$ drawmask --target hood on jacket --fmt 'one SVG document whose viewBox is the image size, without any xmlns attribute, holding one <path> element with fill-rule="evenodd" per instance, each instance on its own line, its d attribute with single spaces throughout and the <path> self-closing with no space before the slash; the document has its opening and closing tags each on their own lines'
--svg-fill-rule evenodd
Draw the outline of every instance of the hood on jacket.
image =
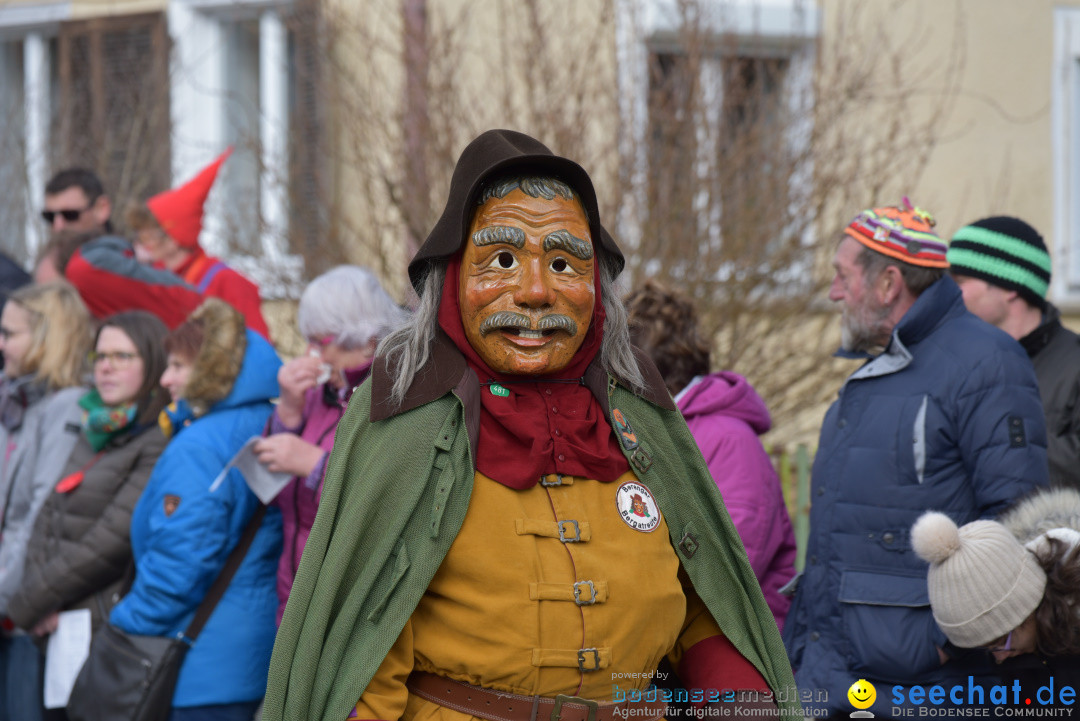
<svg viewBox="0 0 1080 721">
<path fill-rule="evenodd" d="M 281 363 L 273 347 L 259 335 L 248 330 L 240 313 L 223 301 L 210 297 L 192 313 L 189 320 L 202 322 L 204 339 L 194 363 L 184 394 L 184 398 L 195 416 L 201 416 L 217 405 L 230 407 L 273 398 L 279 394 L 277 371 Z"/>
<path fill-rule="evenodd" d="M 514 173 L 552 176 L 566 183 L 577 192 L 588 219 L 594 247 L 615 259 L 620 272 L 626 261 L 613 239 L 601 226 L 596 195 L 590 178 L 582 167 L 569 159 L 557 156 L 542 143 L 527 135 L 509 130 L 489 130 L 477 137 L 464 149 L 455 167 L 446 205 L 441 216 L 409 265 L 408 272 L 413 287 L 419 294 L 427 267 L 431 262 L 452 257 L 462 246 L 476 207 L 476 200 L 484 181 L 492 176 Z"/>
<path fill-rule="evenodd" d="M 747 423 L 758 436 L 766 432 L 771 428 L 771 417 L 764 401 L 744 377 L 734 372 L 723 371 L 698 378 L 684 389 L 676 398 L 677 405 L 688 422 L 696 416 L 722 415 L 739 419 Z"/>
<path fill-rule="evenodd" d="M 1080 532 L 1080 490 L 1069 487 L 1048 487 L 1036 491 L 1019 500 L 1012 508 L 1004 513 L 999 520 L 1022 544 L 1026 544 L 1050 530 L 1057 528 L 1069 528 Z"/>
<path fill-rule="evenodd" d="M 949 320 L 969 313 L 963 303 L 960 288 L 949 274 L 946 273 L 922 292 L 896 325 L 892 334 L 905 346 L 909 348 L 925 339 Z"/>
</svg>

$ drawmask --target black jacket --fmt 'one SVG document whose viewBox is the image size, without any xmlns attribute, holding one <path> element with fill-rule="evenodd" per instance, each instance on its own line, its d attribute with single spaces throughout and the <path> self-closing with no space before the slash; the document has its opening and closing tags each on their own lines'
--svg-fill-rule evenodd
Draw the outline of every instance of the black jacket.
<svg viewBox="0 0 1080 721">
<path fill-rule="evenodd" d="M 30 283 L 32 280 L 31 276 L 27 273 L 11 258 L 4 253 L 0 253 L 0 307 L 10 294 L 19 288 Z"/>
<path fill-rule="evenodd" d="M 125 572 L 133 560 L 129 532 L 132 512 L 167 441 L 161 430 L 156 425 L 115 437 L 98 457 L 84 435 L 80 435 L 63 472 L 54 482 L 80 471 L 84 472 L 83 482 L 69 492 L 52 492 L 37 517 L 29 543 L 21 587 L 12 598 L 8 611 L 15 624 L 27 630 L 53 611 L 87 608 L 91 611 L 93 628 L 98 628 L 119 598 Z"/>
<path fill-rule="evenodd" d="M 1061 325 L 1059 310 L 1048 303 L 1043 323 L 1020 341 L 1032 360 L 1046 417 L 1050 479 L 1052 484 L 1064 484 L 1080 489 L 1080 336 Z"/>
</svg>

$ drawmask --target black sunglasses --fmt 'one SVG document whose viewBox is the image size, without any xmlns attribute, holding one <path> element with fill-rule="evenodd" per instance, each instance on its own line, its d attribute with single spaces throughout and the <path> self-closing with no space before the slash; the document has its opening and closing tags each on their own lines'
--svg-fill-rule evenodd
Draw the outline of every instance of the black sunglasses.
<svg viewBox="0 0 1080 721">
<path fill-rule="evenodd" d="M 80 210 L 72 209 L 56 210 L 58 211 L 48 210 L 42 211 L 41 216 L 45 222 L 51 225 L 54 221 L 57 215 L 61 215 L 66 222 L 75 222 L 86 212 L 92 207 L 92 205 Z"/>
</svg>

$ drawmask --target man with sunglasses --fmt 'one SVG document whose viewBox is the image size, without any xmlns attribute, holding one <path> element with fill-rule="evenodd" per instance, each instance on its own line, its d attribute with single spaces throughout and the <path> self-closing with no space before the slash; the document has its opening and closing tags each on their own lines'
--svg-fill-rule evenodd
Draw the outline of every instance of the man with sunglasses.
<svg viewBox="0 0 1080 721">
<path fill-rule="evenodd" d="M 58 240 L 57 234 L 98 234 L 103 232 L 112 233 L 113 229 L 110 219 L 112 208 L 110 198 L 105 192 L 103 182 L 95 172 L 87 168 L 71 167 L 57 172 L 46 184 L 43 210 L 41 216 L 48 230 L 49 240 L 40 250 L 34 265 L 33 278 L 36 282 L 47 282 L 64 277 Z"/>
<path fill-rule="evenodd" d="M 76 167 L 62 170 L 54 175 L 46 184 L 43 217 L 51 232 L 67 229 L 82 232 L 89 232 L 100 229 L 111 232 L 112 228 L 110 221 L 111 203 L 100 178 L 91 170 Z"/>
</svg>

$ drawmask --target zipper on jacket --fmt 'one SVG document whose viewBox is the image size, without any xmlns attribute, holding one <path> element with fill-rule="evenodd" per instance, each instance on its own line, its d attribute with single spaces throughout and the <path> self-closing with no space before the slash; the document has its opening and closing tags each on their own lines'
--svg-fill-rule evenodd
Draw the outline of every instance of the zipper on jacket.
<svg viewBox="0 0 1080 721">
<path fill-rule="evenodd" d="M 924 480 L 926 457 L 926 417 L 928 402 L 928 396 L 924 395 L 915 419 L 913 430 L 913 459 L 917 482 L 921 485 Z"/>
</svg>

